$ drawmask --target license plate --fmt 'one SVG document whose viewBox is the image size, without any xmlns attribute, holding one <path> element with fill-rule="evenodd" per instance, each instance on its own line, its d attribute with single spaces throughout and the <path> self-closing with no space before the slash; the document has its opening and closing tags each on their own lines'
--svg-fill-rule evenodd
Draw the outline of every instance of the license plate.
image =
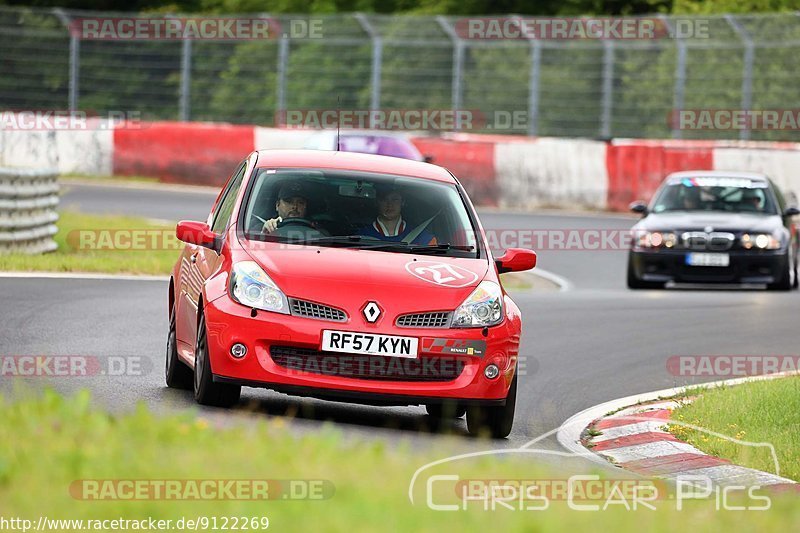
<svg viewBox="0 0 800 533">
<path fill-rule="evenodd" d="M 408 358 L 416 358 L 418 354 L 418 338 L 412 337 L 335 331 L 329 330 L 323 330 L 321 350 L 326 351 Z"/>
<path fill-rule="evenodd" d="M 728 267 L 730 263 L 729 254 L 723 253 L 689 253 L 686 257 L 686 264 L 692 266 L 721 267 Z"/>
</svg>

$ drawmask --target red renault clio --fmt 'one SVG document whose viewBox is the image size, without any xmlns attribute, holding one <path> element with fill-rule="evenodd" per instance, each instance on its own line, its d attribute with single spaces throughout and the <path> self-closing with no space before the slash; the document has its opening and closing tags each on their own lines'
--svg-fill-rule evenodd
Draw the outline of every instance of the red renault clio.
<svg viewBox="0 0 800 533">
<path fill-rule="evenodd" d="M 172 272 L 169 290 L 169 331 L 166 358 L 167 386 L 191 389 L 201 405 L 229 406 L 238 402 L 242 386 L 261 387 L 289 394 L 380 405 L 424 405 L 434 418 L 467 416 L 469 433 L 506 437 L 512 429 L 517 387 L 516 371 L 521 329 L 520 310 L 502 288 L 499 273 L 533 269 L 537 257 L 531 250 L 513 249 L 494 260 L 472 204 L 456 178 L 443 168 L 427 163 L 375 155 L 300 150 L 254 152 L 240 165 L 221 192 L 206 222 L 181 221 L 176 234 L 186 245 Z"/>
</svg>

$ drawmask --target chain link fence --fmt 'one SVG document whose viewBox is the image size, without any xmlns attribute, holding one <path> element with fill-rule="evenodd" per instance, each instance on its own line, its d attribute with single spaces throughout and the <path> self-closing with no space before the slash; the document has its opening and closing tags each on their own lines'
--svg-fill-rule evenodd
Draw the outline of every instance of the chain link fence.
<svg viewBox="0 0 800 533">
<path fill-rule="evenodd" d="M 651 17 L 674 34 L 656 39 L 471 39 L 463 35 L 464 18 L 353 14 L 320 16 L 263 15 L 287 31 L 268 39 L 182 39 L 176 40 L 88 39 L 69 28 L 80 17 L 129 18 L 130 14 L 0 7 L 0 108 L 13 110 L 46 109 L 139 113 L 142 119 L 221 121 L 275 126 L 289 110 L 471 110 L 485 118 L 465 127 L 458 122 L 453 129 L 546 136 L 788 140 L 800 140 L 797 124 L 784 121 L 770 128 L 678 126 L 675 119 L 676 110 L 795 111 L 800 107 L 800 16 L 794 13 L 744 16 Z M 680 36 L 679 28 L 704 28 Z"/>
</svg>

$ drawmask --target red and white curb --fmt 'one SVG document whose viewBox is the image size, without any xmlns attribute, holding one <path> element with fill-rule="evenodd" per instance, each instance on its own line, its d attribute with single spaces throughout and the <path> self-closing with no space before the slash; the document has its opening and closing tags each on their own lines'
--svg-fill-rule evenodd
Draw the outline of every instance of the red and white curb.
<svg viewBox="0 0 800 533">
<path fill-rule="evenodd" d="M 591 450 L 622 468 L 649 477 L 676 480 L 680 477 L 697 476 L 707 479 L 715 486 L 756 486 L 780 490 L 799 490 L 800 485 L 792 480 L 773 474 L 732 464 L 727 460 L 706 454 L 688 443 L 682 441 L 666 430 L 673 409 L 681 405 L 676 401 L 664 401 L 630 407 L 609 416 L 596 420 L 590 427 L 601 434 L 586 438 L 584 442 Z"/>
<path fill-rule="evenodd" d="M 563 447 L 594 462 L 611 468 L 616 467 L 648 477 L 675 481 L 680 477 L 698 476 L 719 487 L 734 486 L 759 486 L 775 492 L 800 492 L 800 484 L 779 475 L 779 468 L 772 444 L 739 441 L 723 435 L 712 433 L 715 437 L 725 438 L 743 445 L 768 448 L 774 458 L 777 475 L 732 464 L 728 461 L 707 454 L 674 436 L 666 430 L 667 424 L 680 422 L 670 421 L 671 411 L 679 405 L 676 401 L 663 399 L 686 393 L 686 388 L 680 387 L 622 398 L 591 407 L 571 417 L 558 429 L 557 439 Z M 692 386 L 694 389 L 739 384 L 744 382 L 784 377 L 787 373 L 729 380 Z"/>
</svg>

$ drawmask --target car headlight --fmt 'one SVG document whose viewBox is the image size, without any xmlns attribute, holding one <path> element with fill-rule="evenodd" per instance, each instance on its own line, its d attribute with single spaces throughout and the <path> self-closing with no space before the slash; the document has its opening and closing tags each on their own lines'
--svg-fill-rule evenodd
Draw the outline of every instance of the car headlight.
<svg viewBox="0 0 800 533">
<path fill-rule="evenodd" d="M 641 248 L 659 248 L 663 247 L 668 248 L 673 248 L 677 242 L 676 235 L 671 232 L 649 232 L 645 231 L 638 233 L 637 245 Z"/>
<path fill-rule="evenodd" d="M 455 311 L 452 322 L 450 327 L 461 328 L 493 326 L 501 322 L 503 318 L 503 294 L 499 285 L 490 281 L 483 281 Z"/>
<path fill-rule="evenodd" d="M 257 263 L 253 261 L 243 261 L 233 265 L 231 279 L 231 293 L 234 300 L 248 307 L 285 314 L 289 314 L 289 306 L 287 297 L 277 286 Z"/>
<path fill-rule="evenodd" d="M 773 234 L 760 233 L 754 234 L 748 234 L 746 233 L 742 235 L 741 242 L 743 248 L 748 249 L 758 249 L 763 250 L 767 249 L 772 250 L 781 248 L 781 242 L 779 237 Z"/>
</svg>

